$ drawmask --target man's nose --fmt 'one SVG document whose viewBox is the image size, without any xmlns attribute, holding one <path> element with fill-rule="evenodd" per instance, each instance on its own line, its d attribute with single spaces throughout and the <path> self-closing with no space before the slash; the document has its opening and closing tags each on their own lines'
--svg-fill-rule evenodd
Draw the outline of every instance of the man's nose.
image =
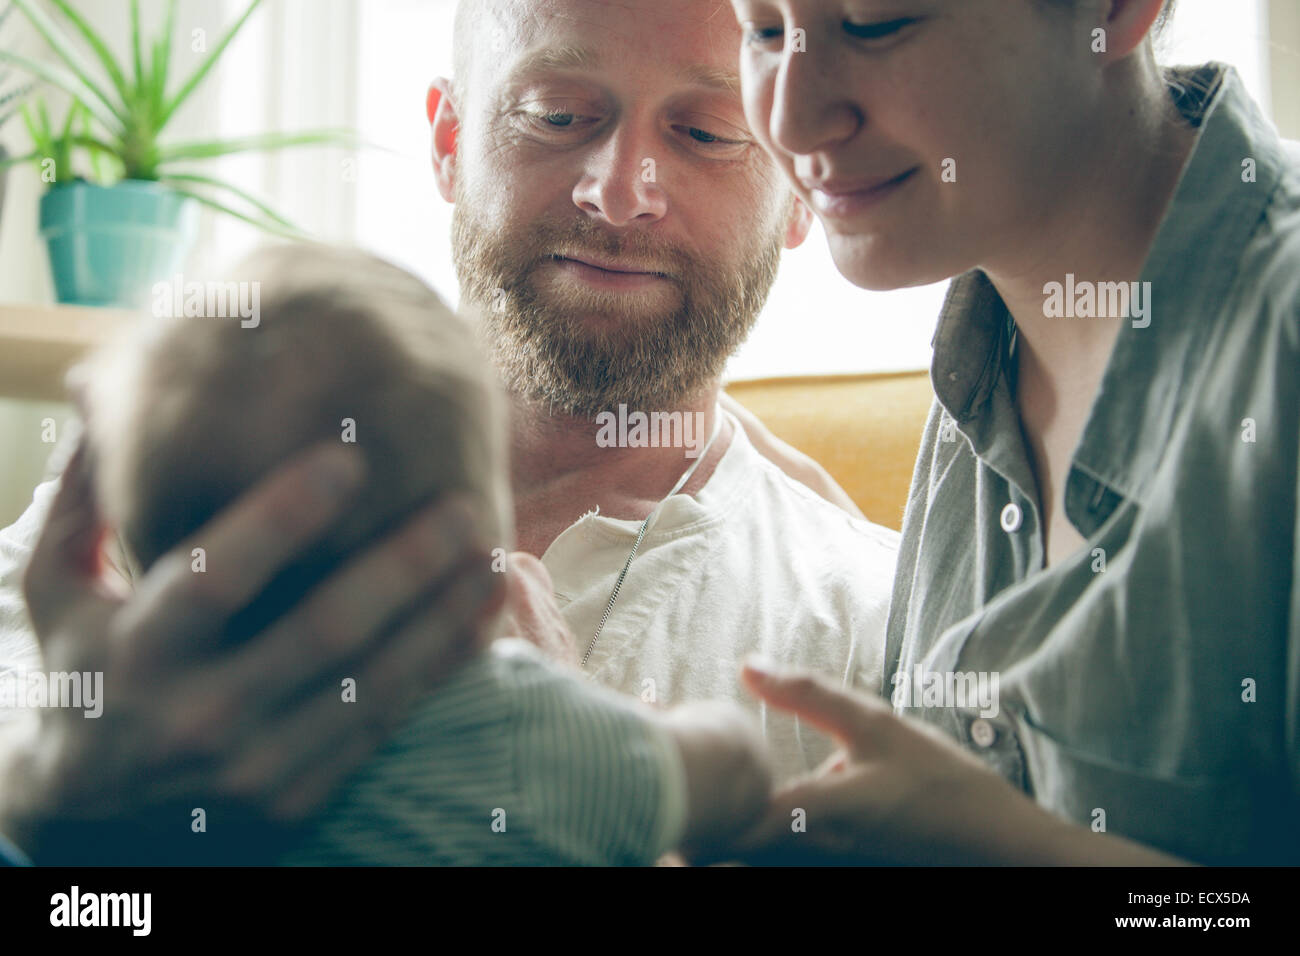
<svg viewBox="0 0 1300 956">
<path fill-rule="evenodd" d="M 636 223 L 645 225 L 659 220 L 666 215 L 668 207 L 667 195 L 659 182 L 660 171 L 658 161 L 652 151 L 654 135 L 634 130 L 630 126 L 617 128 L 589 154 L 586 170 L 574 190 L 574 203 L 589 214 L 603 218 L 612 226 L 621 227 Z"/>
<path fill-rule="evenodd" d="M 865 115 L 850 92 L 845 91 L 842 80 L 835 80 L 838 71 L 815 56 L 787 47 L 775 80 L 769 124 L 769 135 L 776 146 L 790 155 L 809 155 L 829 146 L 851 139 L 866 122 Z"/>
</svg>

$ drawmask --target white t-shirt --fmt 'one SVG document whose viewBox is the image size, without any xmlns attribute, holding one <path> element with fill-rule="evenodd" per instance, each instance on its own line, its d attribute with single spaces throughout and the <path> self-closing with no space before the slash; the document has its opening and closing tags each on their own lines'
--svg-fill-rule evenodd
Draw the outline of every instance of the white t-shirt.
<svg viewBox="0 0 1300 956">
<path fill-rule="evenodd" d="M 755 712 L 775 756 L 778 779 L 815 769 L 835 748 L 829 738 L 785 713 L 759 704 L 737 680 L 745 656 L 761 653 L 775 662 L 828 674 L 847 687 L 881 693 L 885 628 L 899 537 L 896 532 L 853 517 L 789 477 L 760 455 L 734 420 L 734 438 L 709 480 L 694 497 L 680 494 L 669 499 L 637 551 L 609 618 L 583 670 L 602 684 L 664 706 L 698 699 L 732 699 Z M 642 523 L 588 514 L 564 531 L 541 557 L 554 582 L 558 603 L 576 638 L 580 657 L 586 652 Z"/>
</svg>

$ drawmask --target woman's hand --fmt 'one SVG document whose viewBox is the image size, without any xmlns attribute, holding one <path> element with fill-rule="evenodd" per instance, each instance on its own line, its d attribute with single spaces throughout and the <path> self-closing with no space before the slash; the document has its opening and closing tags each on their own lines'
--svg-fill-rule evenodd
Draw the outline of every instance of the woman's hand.
<svg viewBox="0 0 1300 956">
<path fill-rule="evenodd" d="M 775 796 L 764 821 L 736 845 L 736 858 L 753 862 L 1053 865 L 1057 864 L 1166 865 L 1178 861 L 1121 839 L 1099 834 L 1058 819 L 935 728 L 895 715 L 883 699 L 842 691 L 817 675 L 778 673 L 752 661 L 742 672 L 746 684 L 770 705 L 789 711 L 835 737 L 843 746 L 814 775 L 787 787 Z"/>
</svg>

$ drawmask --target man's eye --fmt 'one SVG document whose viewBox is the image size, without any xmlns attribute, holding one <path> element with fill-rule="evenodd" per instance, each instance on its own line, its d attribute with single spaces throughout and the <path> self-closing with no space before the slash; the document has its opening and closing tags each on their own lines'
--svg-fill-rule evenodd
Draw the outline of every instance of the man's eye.
<svg viewBox="0 0 1300 956">
<path fill-rule="evenodd" d="M 912 23 L 916 22 L 915 18 L 900 18 L 894 20 L 871 24 L 856 24 L 850 21 L 844 21 L 844 30 L 851 35 L 860 39 L 882 39 L 894 35 Z"/>
<path fill-rule="evenodd" d="M 739 140 L 727 139 L 697 127 L 682 125 L 673 128 L 702 146 L 709 147 L 715 151 L 723 151 L 745 147 L 745 141 Z"/>
<path fill-rule="evenodd" d="M 566 110 L 541 107 L 520 109 L 518 116 L 526 126 L 540 135 L 546 136 L 554 134 L 568 136 L 585 130 L 589 131 L 598 122 L 598 118 L 584 114 Z"/>
</svg>

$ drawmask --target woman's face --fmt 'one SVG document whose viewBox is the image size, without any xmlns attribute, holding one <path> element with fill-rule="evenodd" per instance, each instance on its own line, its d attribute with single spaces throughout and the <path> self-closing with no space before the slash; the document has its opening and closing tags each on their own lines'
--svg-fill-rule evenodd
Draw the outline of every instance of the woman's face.
<svg viewBox="0 0 1300 956">
<path fill-rule="evenodd" d="M 732 0 L 744 33 L 740 59 L 746 114 L 753 130 L 824 224 L 836 264 L 847 279 L 864 288 L 889 289 L 938 281 L 976 267 L 1026 269 L 1069 223 L 1061 198 L 1075 191 L 1090 137 L 1082 118 L 1100 95 L 1100 69 L 1091 45 L 1099 4 L 1093 0 L 1070 4 L 1040 0 Z"/>
</svg>

